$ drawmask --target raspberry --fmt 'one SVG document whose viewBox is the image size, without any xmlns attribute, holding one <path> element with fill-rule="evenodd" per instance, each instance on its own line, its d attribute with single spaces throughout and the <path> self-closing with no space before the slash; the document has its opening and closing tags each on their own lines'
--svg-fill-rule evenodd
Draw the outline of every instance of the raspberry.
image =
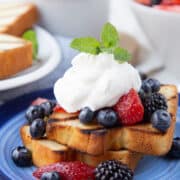
<svg viewBox="0 0 180 180">
<path fill-rule="evenodd" d="M 127 165 L 123 164 L 120 162 L 116 160 L 110 160 L 103 162 L 99 164 L 95 170 L 95 174 L 96 180 L 111 180 L 109 179 L 116 180 L 132 180 L 133 176 L 133 174 L 132 170 L 127 167 Z"/>
<path fill-rule="evenodd" d="M 118 114 L 120 123 L 122 123 L 124 125 L 132 125 L 142 121 L 144 113 L 144 108 L 142 104 L 139 96 L 137 92 L 133 89 L 131 89 L 128 94 L 125 95 L 121 97 L 117 103 L 114 107 L 114 108 L 117 113 Z"/>
<path fill-rule="evenodd" d="M 59 173 L 61 178 L 64 180 L 83 180 L 87 179 L 90 180 L 94 180 L 94 168 L 81 162 L 75 161 L 77 162 L 65 162 L 57 163 L 47 166 L 42 167 L 37 169 L 33 174 L 33 176 L 39 179 L 42 175 L 43 173 L 48 172 L 53 172 L 55 171 Z"/>
</svg>

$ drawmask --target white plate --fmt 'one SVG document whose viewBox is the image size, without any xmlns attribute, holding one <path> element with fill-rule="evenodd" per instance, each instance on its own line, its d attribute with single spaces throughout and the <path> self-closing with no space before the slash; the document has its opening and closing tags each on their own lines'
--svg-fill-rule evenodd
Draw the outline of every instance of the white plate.
<svg viewBox="0 0 180 180">
<path fill-rule="evenodd" d="M 39 26 L 35 26 L 34 28 L 37 34 L 39 47 L 38 57 L 36 61 L 34 59 L 33 66 L 15 75 L 8 79 L 2 80 L 0 80 L 0 91 L 5 90 L 11 89 L 25 85 L 31 83 L 40 79 L 47 75 L 55 69 L 59 63 L 61 59 L 61 51 L 59 46 L 54 38 L 46 31 L 40 27 Z"/>
</svg>

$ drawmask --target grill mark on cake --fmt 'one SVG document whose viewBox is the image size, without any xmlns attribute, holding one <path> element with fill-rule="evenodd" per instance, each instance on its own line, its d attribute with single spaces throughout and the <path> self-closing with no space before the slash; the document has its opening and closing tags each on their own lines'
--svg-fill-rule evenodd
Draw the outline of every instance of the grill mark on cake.
<svg viewBox="0 0 180 180">
<path fill-rule="evenodd" d="M 98 136 L 100 136 L 104 135 L 108 132 L 107 129 L 95 129 L 91 130 L 87 129 L 80 129 L 81 132 L 85 134 L 94 134 Z"/>
<path fill-rule="evenodd" d="M 47 122 L 47 124 L 50 124 L 55 123 L 60 121 L 56 119 L 49 119 Z"/>
<path fill-rule="evenodd" d="M 58 154 L 63 154 L 67 153 L 68 149 L 65 149 L 61 150 L 54 150 L 52 151 Z"/>
</svg>

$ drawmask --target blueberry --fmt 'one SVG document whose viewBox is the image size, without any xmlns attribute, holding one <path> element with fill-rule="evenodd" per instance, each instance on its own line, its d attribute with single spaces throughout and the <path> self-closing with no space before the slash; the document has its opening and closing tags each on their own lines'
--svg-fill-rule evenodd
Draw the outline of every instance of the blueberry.
<svg viewBox="0 0 180 180">
<path fill-rule="evenodd" d="M 150 96 L 152 92 L 151 86 L 147 83 L 145 82 L 147 81 L 143 81 L 141 88 L 139 92 L 139 94 L 142 100 L 146 99 L 145 98 Z"/>
<path fill-rule="evenodd" d="M 37 119 L 33 121 L 30 127 L 30 133 L 32 137 L 32 138 L 37 139 L 42 138 L 44 136 L 46 129 L 46 124 L 44 120 L 42 119 Z"/>
<path fill-rule="evenodd" d="M 47 116 L 51 115 L 53 111 L 54 105 L 52 102 L 48 101 L 46 102 L 45 102 L 40 105 L 44 111 L 44 115 Z"/>
<path fill-rule="evenodd" d="M 171 148 L 168 154 L 167 153 L 168 157 L 178 159 L 180 158 L 180 137 L 177 137 L 173 139 L 173 143 Z"/>
<path fill-rule="evenodd" d="M 170 127 L 171 119 L 170 115 L 167 111 L 163 110 L 159 110 L 155 111 L 152 115 L 151 120 L 151 122 L 153 126 L 154 127 L 160 131 L 162 132 L 166 132 L 169 127 Z"/>
<path fill-rule="evenodd" d="M 24 147 L 22 146 L 20 146 L 14 149 L 13 150 L 11 156 L 12 154 L 12 159 L 17 166 L 22 167 L 27 167 L 32 165 L 32 156 L 30 151 Z"/>
<path fill-rule="evenodd" d="M 149 84 L 149 85 L 151 88 L 152 92 L 158 92 L 160 89 L 160 82 L 159 81 L 155 79 L 150 78 L 146 80 L 145 79 L 145 83 Z"/>
<path fill-rule="evenodd" d="M 47 172 L 43 173 L 40 179 L 41 180 L 61 180 L 59 173 L 54 171 L 55 172 Z"/>
<path fill-rule="evenodd" d="M 27 109 L 26 114 L 26 116 L 25 114 L 27 121 L 28 119 L 29 124 L 31 124 L 35 119 L 40 118 L 44 118 L 44 111 L 42 107 L 40 106 L 31 106 Z"/>
<path fill-rule="evenodd" d="M 117 124 L 118 120 L 118 116 L 116 112 L 111 109 L 103 109 L 105 110 L 101 110 L 97 113 L 97 117 L 96 118 L 99 124 L 103 125 L 103 126 L 108 128 L 113 127 Z"/>
<path fill-rule="evenodd" d="M 80 122 L 84 124 L 86 124 L 92 122 L 94 118 L 94 113 L 90 108 L 86 107 L 84 108 L 80 111 L 79 118 Z"/>
<path fill-rule="evenodd" d="M 156 5 L 160 4 L 162 0 L 151 0 L 151 5 Z"/>
<path fill-rule="evenodd" d="M 143 80 L 147 79 L 147 75 L 144 73 L 139 72 L 141 79 L 142 80 Z"/>
</svg>

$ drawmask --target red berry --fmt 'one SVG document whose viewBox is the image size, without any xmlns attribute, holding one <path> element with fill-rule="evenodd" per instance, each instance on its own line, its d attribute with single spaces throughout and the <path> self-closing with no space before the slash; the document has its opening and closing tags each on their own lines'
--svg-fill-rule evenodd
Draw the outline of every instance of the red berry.
<svg viewBox="0 0 180 180">
<path fill-rule="evenodd" d="M 43 103 L 48 101 L 48 99 L 42 98 L 38 97 L 40 98 L 35 99 L 31 104 L 32 105 L 37 105 L 37 106 L 42 104 Z"/>
<path fill-rule="evenodd" d="M 67 113 L 60 105 L 56 105 L 53 110 L 54 112 L 63 113 Z"/>
<path fill-rule="evenodd" d="M 137 2 L 145 5 L 151 5 L 151 0 L 136 0 Z"/>
<path fill-rule="evenodd" d="M 88 165 L 81 162 L 75 161 L 77 162 L 63 162 L 54 164 L 47 166 L 42 167 L 37 169 L 33 174 L 33 176 L 40 179 L 43 173 L 48 172 L 50 172 L 55 171 L 59 173 L 62 179 L 63 180 L 84 180 L 88 179 L 89 180 L 93 180 L 95 179 L 94 174 L 94 168 Z"/>
<path fill-rule="evenodd" d="M 125 95 L 121 97 L 117 103 L 114 107 L 114 108 L 117 113 L 118 114 L 120 123 L 124 125 L 132 125 L 142 121 L 144 113 L 144 108 L 141 101 L 139 96 L 137 92 L 133 89 L 131 89 L 128 94 Z"/>
<path fill-rule="evenodd" d="M 163 0 L 162 3 L 162 4 L 167 5 L 176 5 L 180 4 L 180 0 Z"/>
<path fill-rule="evenodd" d="M 180 5 L 156 5 L 158 6 L 154 6 L 154 8 L 167 11 L 171 12 L 175 12 L 180 13 Z"/>
</svg>

